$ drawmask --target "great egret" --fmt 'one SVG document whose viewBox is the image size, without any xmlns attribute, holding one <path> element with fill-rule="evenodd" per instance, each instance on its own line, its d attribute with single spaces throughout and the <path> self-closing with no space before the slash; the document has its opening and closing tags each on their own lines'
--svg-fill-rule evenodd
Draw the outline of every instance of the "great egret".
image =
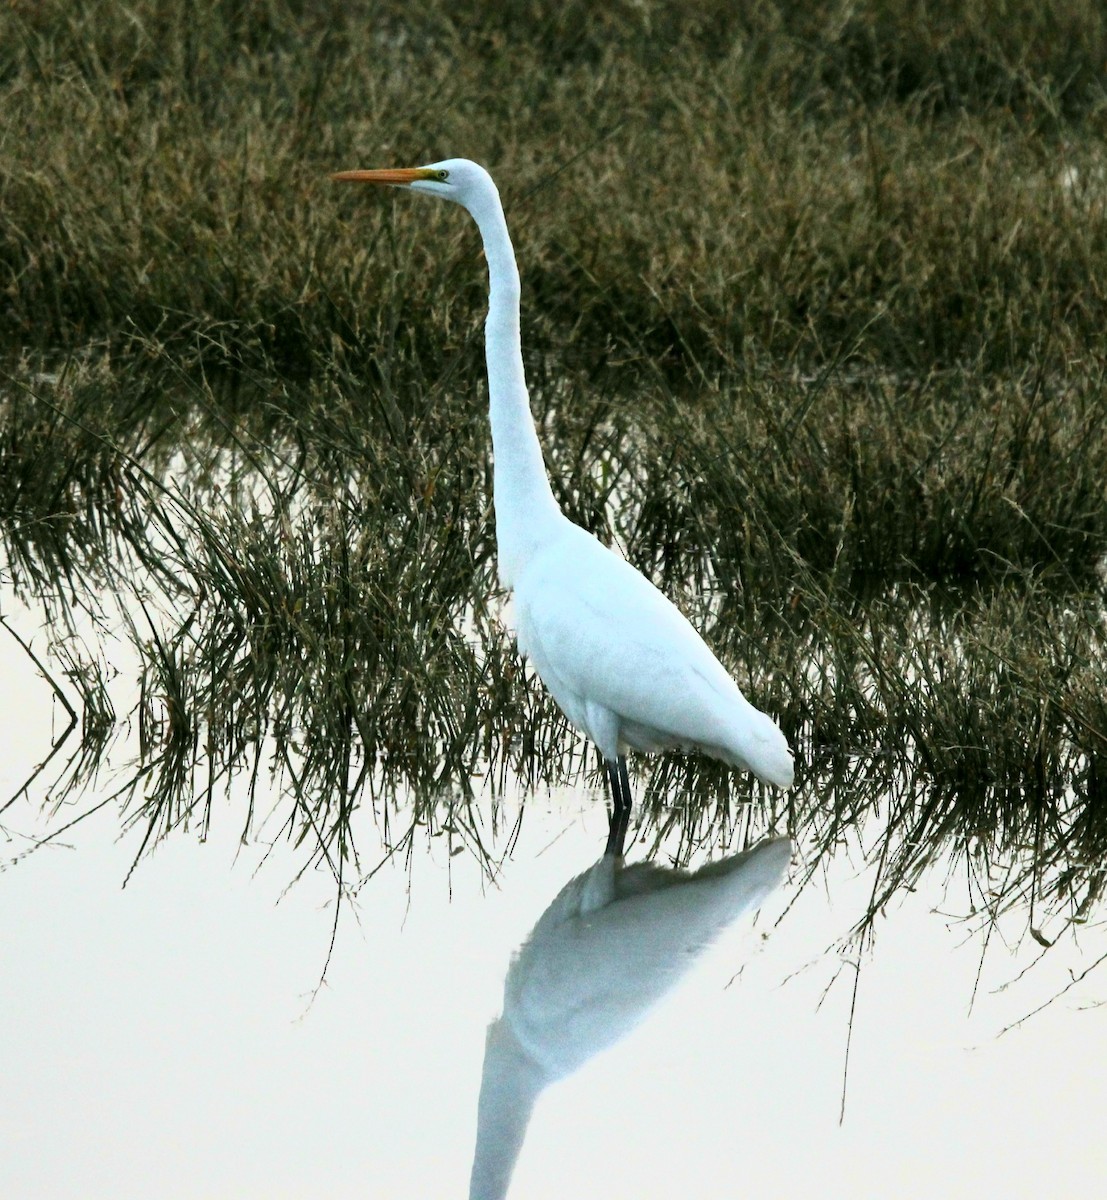
<svg viewBox="0 0 1107 1200">
<path fill-rule="evenodd" d="M 752 706 L 686 618 L 649 580 L 561 512 L 551 491 L 529 404 L 520 344 L 520 278 L 498 191 L 488 171 L 468 160 L 452 159 L 414 168 L 343 171 L 331 176 L 335 180 L 401 187 L 461 204 L 475 220 L 482 238 L 489 275 L 489 307 L 485 325 L 499 578 L 514 593 L 517 643 L 569 721 L 597 745 L 605 761 L 613 802 L 608 852 L 621 853 L 632 804 L 624 750 L 694 749 L 751 772 L 764 782 L 788 788 L 793 782 L 793 759 L 785 736 L 770 717 Z"/>
<path fill-rule="evenodd" d="M 625 868 L 621 858 L 608 854 L 565 886 L 546 910 L 511 963 L 505 982 L 502 1014 L 489 1025 L 478 1106 L 477 1138 L 470 1184 L 470 1200 L 503 1200 L 535 1103 L 542 1090 L 630 1032 L 695 963 L 696 956 L 742 915 L 757 909 L 782 878 L 793 854 L 790 839 L 776 838 L 691 873 L 641 863 Z"/>
</svg>

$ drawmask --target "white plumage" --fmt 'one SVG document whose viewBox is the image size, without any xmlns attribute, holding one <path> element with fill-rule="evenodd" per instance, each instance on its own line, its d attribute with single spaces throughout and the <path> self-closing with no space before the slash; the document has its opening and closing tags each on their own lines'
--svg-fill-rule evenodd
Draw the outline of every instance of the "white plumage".
<svg viewBox="0 0 1107 1200">
<path fill-rule="evenodd" d="M 786 739 L 772 719 L 751 705 L 686 618 L 639 572 L 563 515 L 552 496 L 529 404 L 520 346 L 518 269 L 496 186 L 486 170 L 468 160 L 452 159 L 417 168 L 341 172 L 336 179 L 407 187 L 456 202 L 472 215 L 481 233 L 489 272 L 489 309 L 485 327 L 499 571 L 503 584 L 514 591 L 519 645 L 571 723 L 595 742 L 606 760 L 615 806 L 609 851 L 620 854 L 631 802 L 623 754 L 626 749 L 649 751 L 678 747 L 694 749 L 754 773 L 762 781 L 785 788 L 793 782 L 793 760 Z"/>
<path fill-rule="evenodd" d="M 518 643 L 571 723 L 589 736 L 610 762 L 625 748 L 646 752 L 677 748 L 694 749 L 749 770 L 765 782 L 787 787 L 792 783 L 793 765 L 787 742 L 773 721 L 750 704 L 684 615 L 641 574 L 588 533 L 567 521 L 560 535 L 535 553 L 516 581 L 515 598 Z"/>
</svg>

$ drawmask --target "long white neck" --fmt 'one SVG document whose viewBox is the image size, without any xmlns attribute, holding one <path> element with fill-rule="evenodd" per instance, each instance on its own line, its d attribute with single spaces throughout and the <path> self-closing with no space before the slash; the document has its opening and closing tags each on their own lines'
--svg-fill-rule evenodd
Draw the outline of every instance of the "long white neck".
<svg viewBox="0 0 1107 1200">
<path fill-rule="evenodd" d="M 485 327 L 491 427 L 494 461 L 494 500 L 500 580 L 510 588 L 533 553 L 556 532 L 558 523 L 564 520 L 552 495 L 530 407 L 521 353 L 520 328 L 520 282 L 515 256 L 498 194 L 493 185 L 468 207 L 481 233 L 489 274 L 489 308 Z"/>
</svg>

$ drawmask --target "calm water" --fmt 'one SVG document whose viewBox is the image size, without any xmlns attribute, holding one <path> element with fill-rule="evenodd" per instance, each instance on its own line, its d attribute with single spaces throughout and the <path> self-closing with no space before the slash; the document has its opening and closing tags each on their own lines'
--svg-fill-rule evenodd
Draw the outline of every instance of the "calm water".
<svg viewBox="0 0 1107 1200">
<path fill-rule="evenodd" d="M 5 1088 L 0 1090 L 3 1196 L 16 1200 L 109 1195 L 120 1198 L 465 1196 L 471 1155 L 485 1024 L 498 1007 L 508 956 L 561 885 L 595 858 L 607 823 L 598 797 L 566 792 L 528 800 L 517 846 L 492 885 L 471 855 L 450 856 L 444 839 L 418 840 L 410 863 L 392 862 L 362 888 L 357 909 L 344 912 L 325 986 L 314 995 L 331 933 L 333 882 L 317 871 L 285 891 L 303 858 L 281 843 L 259 867 L 278 820 L 250 846 L 237 843 L 243 813 L 233 800 L 218 803 L 207 843 L 183 832 L 159 848 L 122 887 L 142 831 L 118 838 L 118 816 L 108 810 L 0 875 L 0 1005 L 5 1027 Z M 697 1196 L 1030 1196 L 1095 1193 L 1107 1169 L 1100 1124 L 1107 1107 L 1107 1030 L 1097 974 L 1018 1028 L 998 1036 L 1102 954 L 1100 935 L 1060 946 L 1021 978 L 1041 949 L 1027 937 L 1015 951 L 1002 945 L 1022 924 L 992 934 L 970 1012 L 984 941 L 950 917 L 966 913 L 965 887 L 938 872 L 879 923 L 874 950 L 857 958 L 836 948 L 868 900 L 870 881 L 843 853 L 798 894 L 791 882 L 709 956 L 698 972 L 635 1033 L 540 1099 L 516 1173 L 513 1197 L 672 1196 L 694 1184 Z M 16 656 L 7 656 L 2 782 L 15 787 L 49 744 L 50 696 Z M 6 862 L 48 821 L 23 803 L 4 815 Z M 838 1122 L 856 961 L 860 966 L 844 1125 Z M 374 864 L 369 821 L 359 832 L 366 865 Z"/>
</svg>

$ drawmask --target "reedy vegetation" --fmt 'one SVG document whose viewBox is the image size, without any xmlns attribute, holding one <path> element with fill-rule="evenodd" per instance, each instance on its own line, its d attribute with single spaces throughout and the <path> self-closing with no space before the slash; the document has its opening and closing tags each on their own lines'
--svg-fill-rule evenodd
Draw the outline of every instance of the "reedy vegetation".
<svg viewBox="0 0 1107 1200">
<path fill-rule="evenodd" d="M 219 3 L 200 22 L 167 1 L 49 3 L 9 4 L 0 15 L 0 363 L 0 502 L 9 582 L 48 613 L 67 680 L 83 697 L 83 748 L 53 795 L 78 787 L 113 724 L 97 650 L 61 632 L 117 594 L 142 661 L 138 756 L 118 792 L 126 813 L 158 832 L 212 815 L 212 797 L 237 773 L 279 770 L 289 801 L 289 827 L 344 871 L 352 812 L 371 795 L 387 809 L 402 794 L 407 824 L 465 820 L 479 833 L 490 782 L 516 772 L 532 785 L 582 778 L 592 765 L 518 662 L 496 607 L 481 339 L 484 281 L 474 231 L 452 211 L 333 188 L 329 170 L 466 155 L 487 163 L 500 181 L 522 268 L 524 341 L 535 409 L 558 499 L 681 600 L 757 704 L 778 716 L 798 751 L 795 793 L 771 798 L 707 762 L 669 758 L 644 767 L 650 828 L 683 830 L 682 854 L 723 833 L 751 802 L 753 829 L 788 826 L 828 847 L 877 811 L 884 898 L 934 855 L 963 846 L 985 905 L 1037 894 L 1084 918 L 1099 892 L 1107 831 L 1107 732 L 1103 565 L 1107 545 L 1105 365 L 1107 18 L 1095 3 L 712 3 L 474 5 Z"/>
</svg>

